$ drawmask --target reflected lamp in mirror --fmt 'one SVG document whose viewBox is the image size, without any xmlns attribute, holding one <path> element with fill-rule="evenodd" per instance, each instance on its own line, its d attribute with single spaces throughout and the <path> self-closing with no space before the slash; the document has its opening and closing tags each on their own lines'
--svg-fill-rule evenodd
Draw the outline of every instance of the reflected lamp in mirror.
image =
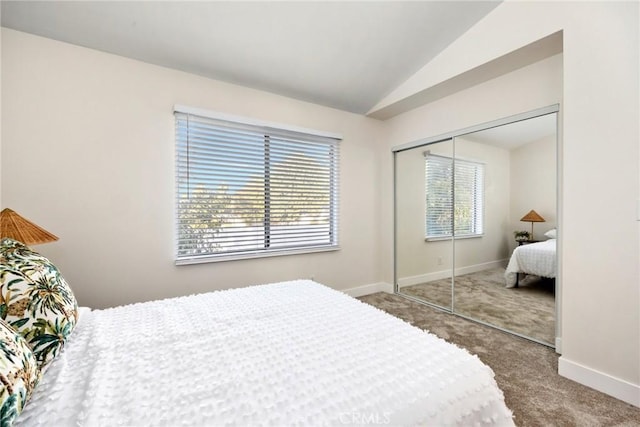
<svg viewBox="0 0 640 427">
<path fill-rule="evenodd" d="M 531 211 L 521 218 L 520 221 L 527 222 L 531 222 L 531 227 L 530 240 L 534 240 L 533 228 L 533 224 L 536 222 L 545 222 L 545 219 L 538 214 L 535 210 L 531 210 Z"/>
<path fill-rule="evenodd" d="M 11 209 L 5 208 L 0 213 L 0 238 L 7 237 L 18 241 L 26 245 L 33 245 L 56 241 L 58 240 L 58 237 L 47 231 L 23 217 Z"/>
</svg>

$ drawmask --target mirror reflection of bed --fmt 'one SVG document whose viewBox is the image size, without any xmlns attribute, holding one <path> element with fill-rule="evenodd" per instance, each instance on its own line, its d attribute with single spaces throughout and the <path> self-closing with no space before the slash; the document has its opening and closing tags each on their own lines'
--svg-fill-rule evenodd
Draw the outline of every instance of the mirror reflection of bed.
<svg viewBox="0 0 640 427">
<path fill-rule="evenodd" d="M 398 293 L 551 346 L 555 343 L 556 236 L 550 237 L 556 229 L 556 112 L 465 134 L 456 135 L 448 140 L 396 152 L 396 280 Z M 437 216 L 449 229 L 448 234 L 429 236 L 429 212 L 438 208 L 428 194 L 437 190 L 429 180 L 429 154 L 451 158 L 451 206 L 446 205 L 442 210 L 451 212 L 448 225 L 445 216 Z M 522 221 L 533 209 L 542 218 L 536 222 Z M 518 242 L 514 232 L 521 232 Z"/>
</svg>

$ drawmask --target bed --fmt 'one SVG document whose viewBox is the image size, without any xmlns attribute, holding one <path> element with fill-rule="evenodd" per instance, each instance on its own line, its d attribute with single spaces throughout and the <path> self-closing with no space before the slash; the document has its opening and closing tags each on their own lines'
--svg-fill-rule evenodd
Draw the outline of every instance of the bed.
<svg viewBox="0 0 640 427">
<path fill-rule="evenodd" d="M 75 326 L 59 353 L 48 364 L 30 398 L 15 421 L 15 426 L 55 426 L 300 425 L 513 425 L 512 416 L 495 381 L 492 370 L 473 355 L 429 333 L 333 289 L 309 280 L 298 280 L 95 310 L 78 307 Z"/>
<path fill-rule="evenodd" d="M 555 278 L 557 268 L 556 245 L 556 238 L 543 241 L 524 245 L 516 247 L 512 254 L 505 272 L 506 287 L 511 288 L 516 287 L 518 283 L 518 273 L 523 273 L 548 278 Z"/>
</svg>

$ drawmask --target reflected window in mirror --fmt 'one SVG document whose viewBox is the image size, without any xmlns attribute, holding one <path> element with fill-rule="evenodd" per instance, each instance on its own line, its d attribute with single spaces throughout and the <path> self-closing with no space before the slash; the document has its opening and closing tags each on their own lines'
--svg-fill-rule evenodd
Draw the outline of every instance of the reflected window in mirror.
<svg viewBox="0 0 640 427">
<path fill-rule="evenodd" d="M 452 232 L 455 237 L 480 237 L 483 233 L 484 191 L 484 164 L 476 161 L 455 159 L 445 156 L 437 155 L 427 151 L 425 155 L 425 196 L 426 204 L 425 227 L 425 237 L 428 241 L 452 237 Z"/>
</svg>

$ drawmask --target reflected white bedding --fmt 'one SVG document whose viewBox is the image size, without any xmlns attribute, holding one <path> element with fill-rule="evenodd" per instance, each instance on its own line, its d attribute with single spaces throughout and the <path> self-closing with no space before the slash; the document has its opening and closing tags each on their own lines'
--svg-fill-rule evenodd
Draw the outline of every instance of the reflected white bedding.
<svg viewBox="0 0 640 427">
<path fill-rule="evenodd" d="M 545 241 L 523 245 L 516 247 L 511 257 L 505 272 L 506 287 L 510 288 L 515 286 L 517 282 L 517 273 L 521 272 L 547 278 L 556 278 L 556 239 L 550 239 Z"/>
<path fill-rule="evenodd" d="M 316 283 L 304 280 L 265 285 L 93 311 L 82 310 L 79 323 L 61 355 L 53 362 L 16 424 L 26 426 L 275 425 L 362 425 L 366 424 L 417 425 L 514 425 L 490 368 L 468 352 L 355 299 Z"/>
</svg>

